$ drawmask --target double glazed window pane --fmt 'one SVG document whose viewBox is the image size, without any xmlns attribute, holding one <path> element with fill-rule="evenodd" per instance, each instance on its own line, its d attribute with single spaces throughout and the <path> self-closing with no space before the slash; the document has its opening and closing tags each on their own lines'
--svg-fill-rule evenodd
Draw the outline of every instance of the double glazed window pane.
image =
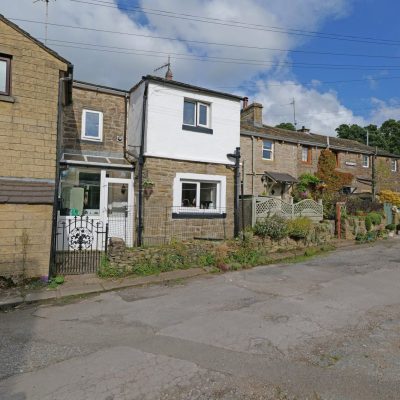
<svg viewBox="0 0 400 400">
<path fill-rule="evenodd" d="M 272 158 L 272 141 L 263 141 L 263 158 L 269 160 L 273 159 Z"/>
<path fill-rule="evenodd" d="M 207 106 L 203 104 L 199 104 L 199 122 L 198 120 L 199 125 L 202 125 L 207 126 Z"/>
<path fill-rule="evenodd" d="M 307 162 L 308 160 L 308 149 L 307 147 L 303 147 L 302 150 L 302 160 L 303 162 Z"/>
<path fill-rule="evenodd" d="M 195 183 L 182 183 L 182 206 L 185 207 L 196 207 L 197 189 L 197 184 Z"/>
<path fill-rule="evenodd" d="M 0 93 L 6 93 L 7 91 L 7 74 L 8 64 L 6 61 L 2 60 L 0 60 Z"/>
<path fill-rule="evenodd" d="M 196 104 L 193 102 L 185 101 L 184 104 L 184 124 L 189 125 L 196 125 L 196 111 L 195 113 L 196 108 Z"/>
<path fill-rule="evenodd" d="M 216 209 L 217 185 L 216 183 L 200 183 L 200 207 L 204 209 Z"/>
<path fill-rule="evenodd" d="M 194 183 L 182 182 L 182 207 L 199 207 L 202 209 L 216 209 L 217 199 L 217 183 L 201 182 L 192 182 Z"/>
<path fill-rule="evenodd" d="M 90 112 L 86 112 L 85 129 L 85 136 L 89 137 L 98 138 L 99 138 L 99 122 L 100 116 L 98 113 Z"/>
</svg>

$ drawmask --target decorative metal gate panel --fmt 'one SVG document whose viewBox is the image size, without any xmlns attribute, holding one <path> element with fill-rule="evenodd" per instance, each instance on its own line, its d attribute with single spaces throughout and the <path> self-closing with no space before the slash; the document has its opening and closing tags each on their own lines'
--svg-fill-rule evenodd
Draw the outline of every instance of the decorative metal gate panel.
<svg viewBox="0 0 400 400">
<path fill-rule="evenodd" d="M 102 258 L 107 254 L 108 234 L 108 224 L 104 224 L 101 220 L 87 217 L 89 216 L 83 216 L 79 217 L 69 217 L 58 222 L 57 227 L 55 249 L 55 273 L 64 275 L 79 274 L 96 273 L 100 265 Z"/>
</svg>

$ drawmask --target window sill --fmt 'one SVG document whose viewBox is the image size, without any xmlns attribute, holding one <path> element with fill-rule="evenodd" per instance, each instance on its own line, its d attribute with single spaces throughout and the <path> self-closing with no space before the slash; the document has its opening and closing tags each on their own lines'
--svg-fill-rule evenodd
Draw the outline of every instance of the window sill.
<svg viewBox="0 0 400 400">
<path fill-rule="evenodd" d="M 193 212 L 187 211 L 189 212 L 182 212 L 178 213 L 174 212 L 172 214 L 172 218 L 175 219 L 225 219 L 226 217 L 226 213 L 210 212 Z"/>
<path fill-rule="evenodd" d="M 102 140 L 98 140 L 87 138 L 80 138 L 81 143 L 82 142 L 86 142 L 96 144 L 103 144 L 103 141 Z"/>
<path fill-rule="evenodd" d="M 213 134 L 213 129 L 198 126 L 194 126 L 188 125 L 183 124 L 182 127 L 183 130 L 196 132 L 209 134 Z"/>
<path fill-rule="evenodd" d="M 263 161 L 270 161 L 271 162 L 275 160 L 271 159 L 262 158 Z"/>
<path fill-rule="evenodd" d="M 11 103 L 15 103 L 15 97 L 8 95 L 0 95 L 0 101 Z"/>
</svg>

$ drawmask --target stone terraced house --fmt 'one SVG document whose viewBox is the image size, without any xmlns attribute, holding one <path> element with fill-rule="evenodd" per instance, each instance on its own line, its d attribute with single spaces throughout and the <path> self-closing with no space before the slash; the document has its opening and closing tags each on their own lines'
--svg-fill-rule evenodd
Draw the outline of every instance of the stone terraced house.
<svg viewBox="0 0 400 400">
<path fill-rule="evenodd" d="M 387 188 L 394 190 L 400 190 L 400 172 L 398 168 L 399 156 L 384 152 L 358 142 L 325 135 L 315 134 L 304 128 L 298 131 L 292 131 L 273 127 L 264 124 L 262 118 L 262 105 L 258 103 L 246 105 L 241 113 L 241 149 L 243 169 L 244 195 L 263 195 L 276 196 L 287 200 L 290 196 L 290 189 L 300 175 L 307 172 L 312 173 L 317 172 L 318 159 L 322 150 L 328 148 L 336 154 L 338 171 L 351 173 L 354 177 L 351 187 L 343 188 L 344 191 L 358 193 L 372 193 L 373 164 L 375 165 L 376 181 L 376 191 Z"/>
<path fill-rule="evenodd" d="M 50 257 L 57 158 L 57 145 L 58 103 L 68 103 L 70 90 L 68 80 L 59 80 L 72 74 L 72 64 L 5 18 L 0 14 L 0 198 L 0 276 L 23 274 L 27 276 L 48 275 Z M 60 87 L 65 95 L 59 99 Z"/>
</svg>

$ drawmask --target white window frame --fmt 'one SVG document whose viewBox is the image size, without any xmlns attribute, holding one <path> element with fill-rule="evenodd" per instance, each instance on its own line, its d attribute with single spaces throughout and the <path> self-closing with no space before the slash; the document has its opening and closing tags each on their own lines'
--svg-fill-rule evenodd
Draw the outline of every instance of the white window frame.
<svg viewBox="0 0 400 400">
<path fill-rule="evenodd" d="M 397 172 L 398 167 L 397 164 L 397 159 L 391 159 L 391 172 Z"/>
<path fill-rule="evenodd" d="M 362 166 L 365 168 L 369 168 L 370 158 L 368 155 L 362 155 L 363 159 L 362 160 Z M 366 160 L 366 164 L 365 162 Z"/>
<path fill-rule="evenodd" d="M 272 161 L 274 160 L 274 140 L 264 139 L 262 143 L 262 158 L 263 160 Z M 271 152 L 271 158 L 264 158 L 264 142 L 267 142 L 265 141 L 271 142 L 271 149 L 265 149 Z"/>
<path fill-rule="evenodd" d="M 180 213 L 193 213 L 197 212 L 218 214 L 226 212 L 226 177 L 219 175 L 212 175 L 188 173 L 177 173 L 173 182 L 173 205 L 174 209 L 173 212 Z M 200 209 L 200 183 L 204 183 L 217 183 L 216 204 L 216 209 Z M 182 207 L 182 183 L 197 183 L 196 207 Z"/>
<path fill-rule="evenodd" d="M 187 98 L 184 98 L 184 105 L 187 101 L 189 103 L 193 103 L 195 106 L 195 114 L 194 119 L 195 123 L 194 125 L 190 124 L 186 124 L 184 121 L 184 125 L 198 127 L 210 128 L 211 122 L 211 115 L 210 117 L 211 110 L 211 106 L 210 104 L 205 102 Z M 205 106 L 207 110 L 207 123 L 205 124 L 201 124 L 200 121 L 200 106 Z"/>
<path fill-rule="evenodd" d="M 81 136 L 81 140 L 82 139 L 90 141 L 101 142 L 103 141 L 103 112 L 95 110 L 87 109 L 83 109 L 82 112 Z M 86 115 L 89 111 L 89 113 L 94 113 L 99 115 L 99 124 L 98 137 L 88 136 L 86 136 Z"/>
</svg>

